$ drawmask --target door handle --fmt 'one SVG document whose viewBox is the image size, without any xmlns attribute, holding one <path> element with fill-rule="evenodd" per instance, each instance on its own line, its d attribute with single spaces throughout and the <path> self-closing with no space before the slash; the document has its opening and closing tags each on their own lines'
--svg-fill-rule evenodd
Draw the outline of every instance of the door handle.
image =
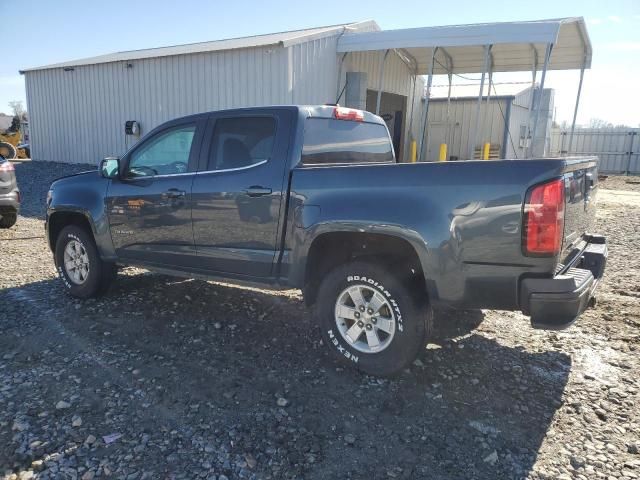
<svg viewBox="0 0 640 480">
<path fill-rule="evenodd" d="M 256 197 L 268 195 L 272 193 L 272 189 L 270 188 L 266 188 L 259 186 L 251 186 L 245 190 L 245 192 L 248 196 L 252 197 Z"/>
<path fill-rule="evenodd" d="M 172 188 L 162 194 L 162 197 L 172 199 L 179 198 L 183 198 L 186 196 L 186 192 L 178 189 Z"/>
</svg>

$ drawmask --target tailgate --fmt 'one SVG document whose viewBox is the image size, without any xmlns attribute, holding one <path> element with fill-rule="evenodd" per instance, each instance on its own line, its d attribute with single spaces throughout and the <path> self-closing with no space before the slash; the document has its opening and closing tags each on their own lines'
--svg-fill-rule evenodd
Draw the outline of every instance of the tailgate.
<svg viewBox="0 0 640 480">
<path fill-rule="evenodd" d="M 597 157 L 588 157 L 586 158 L 566 159 L 567 167 L 564 174 L 565 186 L 565 215 L 563 249 L 561 258 L 565 261 L 561 262 L 566 265 L 574 255 L 578 254 L 585 246 L 585 234 L 594 231 L 596 204 L 596 198 L 598 187 Z"/>
</svg>

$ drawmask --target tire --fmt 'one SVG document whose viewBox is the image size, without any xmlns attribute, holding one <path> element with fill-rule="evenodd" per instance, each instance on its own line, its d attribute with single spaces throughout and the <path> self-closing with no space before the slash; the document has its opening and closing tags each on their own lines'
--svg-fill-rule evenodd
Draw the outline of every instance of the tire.
<svg viewBox="0 0 640 480">
<path fill-rule="evenodd" d="M 11 228 L 17 221 L 17 213 L 5 213 L 7 214 L 2 214 L 0 217 L 0 228 L 5 229 Z"/>
<path fill-rule="evenodd" d="M 66 289 L 72 296 L 85 299 L 98 296 L 107 291 L 115 276 L 116 268 L 114 264 L 102 261 L 99 256 L 93 237 L 82 227 L 75 225 L 70 225 L 63 228 L 56 241 L 54 256 L 56 267 Z M 76 268 L 65 266 L 65 252 L 69 254 L 75 253 L 75 260 L 68 256 L 73 261 Z"/>
<path fill-rule="evenodd" d="M 17 158 L 17 150 L 15 146 L 7 142 L 0 142 L 0 155 L 2 155 L 5 159 L 9 160 Z"/>
<path fill-rule="evenodd" d="M 29 147 L 25 147 L 23 148 L 26 158 L 31 159 L 30 149 Z"/>
<path fill-rule="evenodd" d="M 322 331 L 323 339 L 334 356 L 366 373 L 377 376 L 391 376 L 398 373 L 414 361 L 420 349 L 424 347 L 427 335 L 431 332 L 433 315 L 425 293 L 419 293 L 411 282 L 402 282 L 398 280 L 401 276 L 378 264 L 361 261 L 355 261 L 337 267 L 322 280 L 318 293 L 315 312 Z M 361 311 L 351 295 L 360 291 L 365 310 Z M 375 339 L 368 340 L 372 331 L 380 344 L 375 345 Z M 367 309 L 369 305 L 375 308 L 381 305 L 377 313 Z M 338 315 L 338 306 L 345 317 Z"/>
</svg>

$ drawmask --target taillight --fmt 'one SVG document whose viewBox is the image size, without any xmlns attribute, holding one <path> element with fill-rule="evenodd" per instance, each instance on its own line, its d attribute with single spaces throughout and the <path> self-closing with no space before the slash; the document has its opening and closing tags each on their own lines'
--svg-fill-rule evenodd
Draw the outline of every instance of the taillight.
<svg viewBox="0 0 640 480">
<path fill-rule="evenodd" d="M 362 111 L 354 109 L 342 107 L 334 107 L 334 116 L 336 119 L 343 120 L 357 121 L 360 122 L 364 121 L 364 115 Z"/>
<path fill-rule="evenodd" d="M 534 187 L 529 190 L 526 197 L 524 211 L 523 249 L 525 254 L 531 256 L 555 256 L 560 252 L 563 238 L 565 202 L 564 182 L 561 178 Z"/>
<path fill-rule="evenodd" d="M 0 163 L 0 171 L 8 172 L 9 171 L 13 171 L 15 170 L 13 165 L 11 162 L 7 161 Z"/>
</svg>

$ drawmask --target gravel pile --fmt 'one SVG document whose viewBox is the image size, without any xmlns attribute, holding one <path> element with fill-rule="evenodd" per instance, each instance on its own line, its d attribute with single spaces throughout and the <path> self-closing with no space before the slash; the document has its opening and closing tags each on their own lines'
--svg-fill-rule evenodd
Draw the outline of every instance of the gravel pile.
<svg viewBox="0 0 640 480">
<path fill-rule="evenodd" d="M 438 312 L 437 336 L 411 368 L 392 381 L 368 377 L 334 363 L 319 342 L 320 335 L 296 290 L 276 293 L 209 282 L 171 278 L 131 268 L 122 271 L 114 288 L 100 300 L 76 301 L 67 296 L 57 281 L 39 215 L 50 179 L 79 167 L 25 162 L 17 167 L 27 213 L 14 228 L 0 234 L 0 478 L 82 479 L 105 478 L 144 479 L 444 479 L 457 478 L 610 479 L 640 478 L 640 407 L 638 403 L 640 326 L 640 267 L 636 249 L 640 242 L 640 194 L 613 203 L 599 202 L 599 231 L 609 236 L 610 260 L 598 304 L 571 329 L 558 333 L 533 331 L 522 314 L 494 311 Z"/>
</svg>

